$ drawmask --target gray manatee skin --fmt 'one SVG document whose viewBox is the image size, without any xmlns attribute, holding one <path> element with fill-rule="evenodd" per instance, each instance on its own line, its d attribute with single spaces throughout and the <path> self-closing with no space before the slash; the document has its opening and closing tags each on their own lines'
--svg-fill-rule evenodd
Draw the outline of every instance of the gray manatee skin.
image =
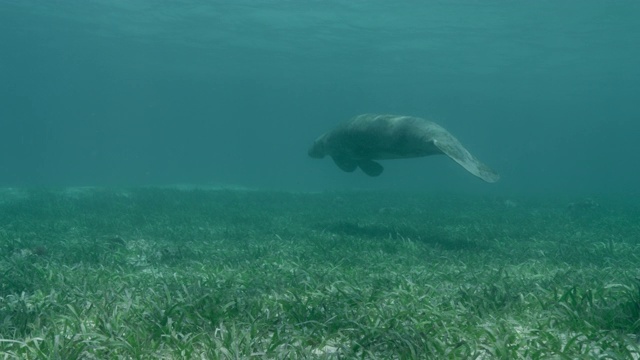
<svg viewBox="0 0 640 360">
<path fill-rule="evenodd" d="M 490 183 L 496 182 L 500 178 L 497 173 L 474 157 L 456 138 L 445 129 L 436 123 L 418 117 L 392 115 L 363 114 L 354 117 L 316 139 L 308 152 L 310 157 L 320 159 L 328 155 L 332 158 L 338 167 L 344 171 L 353 172 L 357 167 L 370 176 L 378 176 L 385 170 L 376 160 L 410 158 L 443 154 L 448 156 L 472 174 Z"/>
</svg>

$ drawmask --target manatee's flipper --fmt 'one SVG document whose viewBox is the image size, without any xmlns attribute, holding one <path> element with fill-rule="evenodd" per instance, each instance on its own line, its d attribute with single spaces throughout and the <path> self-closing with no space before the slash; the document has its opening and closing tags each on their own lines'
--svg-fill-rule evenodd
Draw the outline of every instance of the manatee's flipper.
<svg viewBox="0 0 640 360">
<path fill-rule="evenodd" d="M 356 169 L 358 165 L 357 162 L 351 159 L 344 157 L 337 156 L 333 155 L 332 158 L 335 164 L 342 170 L 346 172 L 352 172 Z"/>
<path fill-rule="evenodd" d="M 494 183 L 501 177 L 493 170 L 477 159 L 454 137 L 450 134 L 445 134 L 444 134 L 439 138 L 433 140 L 433 144 L 448 156 L 471 173 L 487 182 Z"/>
<path fill-rule="evenodd" d="M 364 173 L 370 176 L 374 177 L 378 176 L 383 172 L 384 168 L 379 163 L 372 160 L 360 160 L 357 165 Z"/>
</svg>

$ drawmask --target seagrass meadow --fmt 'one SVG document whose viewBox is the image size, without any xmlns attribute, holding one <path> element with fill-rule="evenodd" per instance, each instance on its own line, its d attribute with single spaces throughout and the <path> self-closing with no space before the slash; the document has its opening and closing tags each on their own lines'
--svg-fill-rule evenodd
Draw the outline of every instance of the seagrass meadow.
<svg viewBox="0 0 640 360">
<path fill-rule="evenodd" d="M 0 204 L 0 358 L 5 359 L 456 359 L 637 359 L 640 352 L 637 335 L 640 331 L 640 207 L 636 198 L 497 197 L 470 195 L 388 192 L 349 192 L 297 193 L 219 189 L 136 188 L 126 189 L 77 188 L 73 189 L 3 189 Z"/>
</svg>

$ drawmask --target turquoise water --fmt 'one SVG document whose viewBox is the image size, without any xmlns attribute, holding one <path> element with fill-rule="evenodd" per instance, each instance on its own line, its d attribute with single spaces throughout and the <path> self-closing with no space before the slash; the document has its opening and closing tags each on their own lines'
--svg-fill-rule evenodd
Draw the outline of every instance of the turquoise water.
<svg viewBox="0 0 640 360">
<path fill-rule="evenodd" d="M 636 1 L 304 1 L 0 0 L 0 356 L 14 359 L 137 358 L 141 359 L 236 358 L 418 358 L 451 359 L 639 358 L 638 183 L 640 62 L 640 3 Z M 452 132 L 471 152 L 502 176 L 492 185 L 477 179 L 445 156 L 382 161 L 386 171 L 377 178 L 340 171 L 330 159 L 312 160 L 306 153 L 315 138 L 338 123 L 361 113 L 403 114 L 431 119 Z"/>
<path fill-rule="evenodd" d="M 0 2 L 0 93 L 0 185 L 58 185 L 235 184 L 249 187 L 310 190 L 352 188 L 516 192 L 636 192 L 639 175 L 636 162 L 639 112 L 636 99 L 640 86 L 640 21 L 640 4 L 634 1 L 224 1 L 5 1 Z M 414 115 L 431 119 L 448 128 L 476 155 L 503 175 L 497 186 L 482 185 L 446 158 L 391 161 L 386 166 L 388 171 L 378 179 L 337 171 L 329 160 L 319 162 L 306 158 L 306 150 L 315 137 L 347 118 L 366 112 Z"/>
</svg>

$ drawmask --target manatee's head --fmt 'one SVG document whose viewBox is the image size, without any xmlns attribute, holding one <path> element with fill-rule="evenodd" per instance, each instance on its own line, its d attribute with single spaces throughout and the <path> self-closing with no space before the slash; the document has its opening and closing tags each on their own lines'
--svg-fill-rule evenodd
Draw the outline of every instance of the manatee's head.
<svg viewBox="0 0 640 360">
<path fill-rule="evenodd" d="M 320 159 L 325 157 L 327 154 L 326 149 L 326 145 L 325 136 L 323 135 L 314 141 L 314 142 L 308 151 L 308 155 L 312 158 Z"/>
</svg>

